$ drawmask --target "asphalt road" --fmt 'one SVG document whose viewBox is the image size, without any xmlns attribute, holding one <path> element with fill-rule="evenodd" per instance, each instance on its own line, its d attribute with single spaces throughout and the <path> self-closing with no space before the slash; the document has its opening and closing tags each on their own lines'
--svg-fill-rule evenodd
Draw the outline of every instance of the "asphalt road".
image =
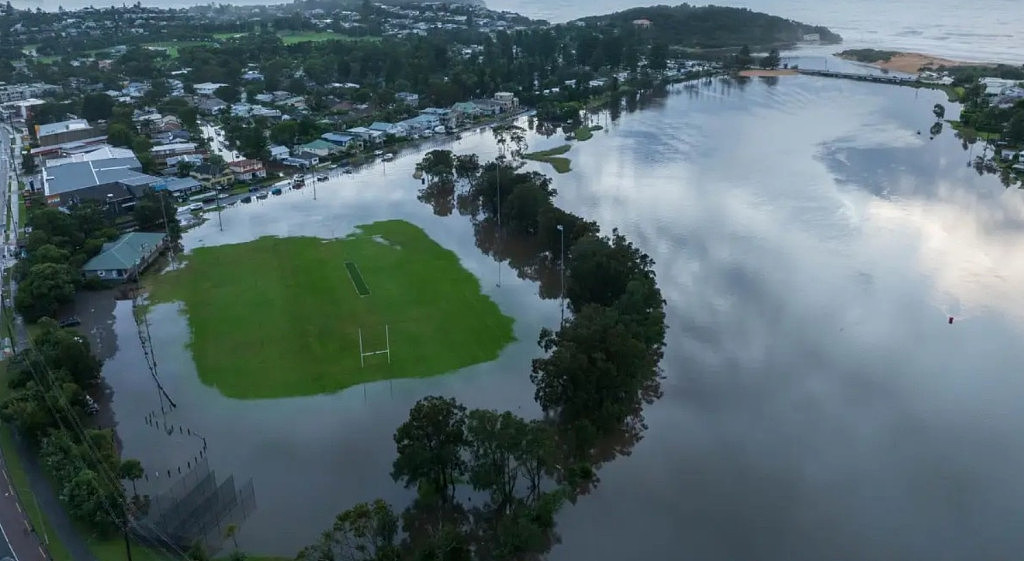
<svg viewBox="0 0 1024 561">
<path fill-rule="evenodd" d="M 0 558 L 10 557 L 18 561 L 28 561 L 45 560 L 49 558 L 38 537 L 33 531 L 28 519 L 10 482 L 4 460 L 0 456 L 0 474 L 2 478 L 0 486 L 3 496 L 0 500 L 0 532 L 4 539 L 0 547 Z M 10 228 L 13 234 L 17 231 L 17 223 L 7 224 L 8 216 L 6 209 L 9 201 L 17 213 L 17 184 L 13 177 L 13 167 L 19 164 L 11 161 L 10 129 L 5 126 L 0 128 L 0 184 L 0 213 L 3 217 L 2 222 L 5 228 Z M 0 271 L 9 264 L 5 250 L 0 255 Z M 0 306 L 5 304 L 0 300 Z"/>
</svg>

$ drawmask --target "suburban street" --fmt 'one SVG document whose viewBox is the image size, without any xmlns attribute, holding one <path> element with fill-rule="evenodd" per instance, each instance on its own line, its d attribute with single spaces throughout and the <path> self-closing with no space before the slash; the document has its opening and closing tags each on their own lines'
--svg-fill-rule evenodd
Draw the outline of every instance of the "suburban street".
<svg viewBox="0 0 1024 561">
<path fill-rule="evenodd" d="M 0 529 L 4 539 L 0 547 L 0 558 L 11 557 L 19 561 L 38 560 L 47 560 L 48 556 L 36 534 L 32 529 L 27 517 L 10 482 L 5 461 L 0 457 L 0 489 L 4 493 L 0 503 Z M 9 249 L 16 246 L 18 195 L 18 185 L 14 173 L 14 167 L 20 163 L 12 160 L 12 148 L 10 142 L 11 129 L 4 125 L 0 131 L 0 175 L 3 179 L 2 199 L 3 207 L 3 224 L 9 233 L 0 256 L 0 275 L 13 261 L 8 257 L 14 255 Z M 4 347 L 5 352 L 12 348 L 5 336 Z M 19 321 L 15 330 L 23 332 L 25 327 Z M 9 224 L 7 208 L 12 208 L 12 219 Z M 5 301 L 0 301 L 0 307 L 9 304 Z M 14 149 L 20 151 L 20 142 Z M 12 292 L 14 285 L 13 280 L 11 284 Z"/>
</svg>

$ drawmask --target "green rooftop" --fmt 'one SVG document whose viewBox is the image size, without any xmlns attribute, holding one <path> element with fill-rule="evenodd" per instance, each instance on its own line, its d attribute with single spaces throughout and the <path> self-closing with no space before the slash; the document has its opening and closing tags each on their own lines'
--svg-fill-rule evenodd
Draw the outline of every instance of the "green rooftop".
<svg viewBox="0 0 1024 561">
<path fill-rule="evenodd" d="M 123 235 L 113 242 L 105 243 L 100 253 L 83 265 L 82 270 L 86 272 L 104 271 L 124 269 L 132 269 L 147 257 L 152 254 L 154 249 L 162 244 L 165 234 L 159 233 L 132 232 Z"/>
</svg>

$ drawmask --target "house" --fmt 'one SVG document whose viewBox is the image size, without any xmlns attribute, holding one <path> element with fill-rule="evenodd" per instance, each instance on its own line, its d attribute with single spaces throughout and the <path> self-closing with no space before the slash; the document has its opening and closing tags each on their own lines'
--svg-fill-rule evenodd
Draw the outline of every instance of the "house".
<svg viewBox="0 0 1024 561">
<path fill-rule="evenodd" d="M 134 158 L 135 156 L 133 151 L 129 149 L 110 146 L 105 144 L 99 145 L 88 145 L 85 150 L 71 150 L 65 153 L 64 157 L 53 158 L 46 161 L 46 166 L 51 168 L 70 163 L 121 158 Z"/>
<path fill-rule="evenodd" d="M 384 137 L 384 133 L 364 127 L 357 127 L 344 131 L 348 134 L 354 136 L 365 142 L 365 143 L 376 144 L 383 142 Z"/>
<path fill-rule="evenodd" d="M 197 145 L 194 143 L 174 143 L 170 144 L 159 145 L 151 147 L 151 154 L 155 162 L 162 164 L 166 162 L 171 157 L 197 153 Z"/>
<path fill-rule="evenodd" d="M 454 128 L 457 124 L 458 119 L 458 115 L 450 109 L 429 107 L 420 111 L 420 115 L 432 115 L 438 118 L 440 125 L 450 128 Z"/>
<path fill-rule="evenodd" d="M 236 182 L 251 181 L 260 178 L 266 178 L 266 171 L 262 162 L 258 160 L 250 159 L 244 159 L 235 161 L 229 163 L 228 166 L 232 173 Z"/>
<path fill-rule="evenodd" d="M 264 75 L 258 71 L 254 71 L 250 70 L 242 74 L 241 79 L 244 81 L 260 81 L 264 80 Z"/>
<path fill-rule="evenodd" d="M 985 96 L 996 96 L 1002 94 L 1005 90 L 1010 90 L 1016 86 L 1016 81 L 1007 79 L 992 77 L 984 77 L 980 79 L 980 83 L 985 87 Z"/>
<path fill-rule="evenodd" d="M 72 120 L 35 126 L 35 132 L 40 146 L 51 146 L 96 137 L 101 135 L 100 131 L 94 128 L 84 119 L 76 119 Z"/>
<path fill-rule="evenodd" d="M 311 168 L 319 164 L 319 155 L 308 152 L 301 152 L 291 157 L 290 157 L 283 161 L 284 164 L 294 166 L 305 168 Z"/>
<path fill-rule="evenodd" d="M 479 99 L 471 101 L 480 110 L 483 115 L 495 116 L 500 114 L 503 110 L 503 105 L 500 103 L 492 99 Z"/>
<path fill-rule="evenodd" d="M 341 151 L 342 147 L 322 139 L 317 139 L 308 143 L 301 145 L 296 149 L 296 153 L 309 153 L 317 155 L 319 157 L 325 157 Z"/>
<path fill-rule="evenodd" d="M 419 95 L 414 93 L 406 92 L 400 92 L 395 95 L 396 99 L 404 103 L 409 106 L 414 107 L 418 107 L 419 103 Z"/>
<path fill-rule="evenodd" d="M 452 107 L 452 111 L 458 115 L 459 115 L 460 120 L 471 120 L 481 115 L 482 111 L 472 102 L 457 102 Z"/>
<path fill-rule="evenodd" d="M 649 19 L 637 19 L 632 21 L 633 26 L 642 29 L 646 29 L 651 27 L 652 23 Z"/>
<path fill-rule="evenodd" d="M 202 163 L 203 159 L 202 155 L 196 154 L 186 154 L 184 155 L 168 157 L 165 163 L 167 168 L 176 171 L 178 164 L 183 163 L 190 163 L 193 167 Z"/>
<path fill-rule="evenodd" d="M 197 108 L 201 111 L 208 113 L 216 113 L 222 110 L 223 108 L 228 107 L 227 103 L 217 98 L 209 98 L 201 100 L 197 104 Z"/>
<path fill-rule="evenodd" d="M 232 185 L 234 181 L 234 176 L 229 167 L 217 164 L 205 163 L 197 166 L 190 172 L 190 176 L 200 182 L 205 188 L 212 189 L 217 189 Z"/>
<path fill-rule="evenodd" d="M 401 121 L 399 124 L 403 126 L 409 136 L 417 136 L 422 134 L 427 131 L 431 131 L 436 127 L 440 125 L 440 121 L 436 116 L 428 115 L 419 115 L 415 117 Z"/>
<path fill-rule="evenodd" d="M 373 122 L 368 128 L 369 130 L 383 133 L 386 136 L 402 137 L 406 135 L 406 132 L 402 126 L 396 124 L 384 122 Z"/>
<path fill-rule="evenodd" d="M 175 131 L 157 132 L 153 133 L 150 138 L 154 144 L 162 145 L 167 144 L 173 144 L 183 142 L 187 142 L 192 138 L 189 132 L 185 130 L 173 130 Z"/>
<path fill-rule="evenodd" d="M 215 83 L 206 82 L 202 83 L 193 85 L 197 95 L 206 96 L 213 96 L 216 90 L 221 87 L 225 86 L 228 84 L 220 83 Z"/>
<path fill-rule="evenodd" d="M 189 194 L 202 190 L 203 186 L 199 181 L 191 177 L 180 178 L 172 177 L 153 184 L 153 189 L 158 192 L 165 191 L 170 193 L 180 200 L 187 198 Z"/>
<path fill-rule="evenodd" d="M 356 136 L 340 133 L 331 132 L 323 134 L 320 138 L 326 141 L 336 145 L 342 148 L 346 148 L 352 146 L 361 147 L 361 141 Z"/>
<path fill-rule="evenodd" d="M 270 155 L 272 160 L 281 160 L 288 157 L 290 153 L 289 149 L 287 147 L 278 145 L 270 145 L 269 148 Z"/>
<path fill-rule="evenodd" d="M 141 173 L 141 163 L 133 156 L 124 158 L 113 158 L 66 163 L 56 166 L 45 166 L 41 174 L 44 194 L 48 205 L 64 207 L 87 200 L 99 201 L 108 206 L 112 212 L 119 214 L 133 207 L 135 198 L 140 190 L 158 181 L 159 178 Z"/>
<path fill-rule="evenodd" d="M 999 153 L 1000 159 L 1008 162 L 1013 160 L 1018 154 L 1017 150 L 1007 149 L 1002 149 Z"/>
<path fill-rule="evenodd" d="M 81 266 L 84 278 L 92 278 L 117 282 L 133 279 L 154 261 L 167 245 L 166 233 L 131 232 L 120 236 L 117 240 L 104 244 L 100 253 Z"/>
<path fill-rule="evenodd" d="M 517 110 L 519 107 L 519 100 L 513 93 L 507 92 L 497 92 L 494 96 L 493 101 L 498 103 L 501 107 L 502 112 L 508 112 Z"/>
</svg>

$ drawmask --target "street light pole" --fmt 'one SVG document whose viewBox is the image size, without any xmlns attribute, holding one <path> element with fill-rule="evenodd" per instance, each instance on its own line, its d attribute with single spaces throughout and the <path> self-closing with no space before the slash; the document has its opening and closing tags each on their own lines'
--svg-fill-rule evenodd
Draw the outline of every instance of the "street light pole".
<svg viewBox="0 0 1024 561">
<path fill-rule="evenodd" d="M 564 254 L 565 256 L 564 247 L 564 226 L 560 224 L 557 227 L 560 233 L 561 246 L 560 265 L 560 284 L 561 282 L 560 309 L 561 314 L 560 321 L 560 325 L 564 324 L 565 292 L 565 271 Z"/>
<path fill-rule="evenodd" d="M 496 180 L 497 202 L 497 231 L 496 250 L 498 265 L 498 277 L 497 286 L 501 288 L 501 256 L 500 252 L 501 234 L 501 204 L 500 181 L 501 156 L 499 153 L 499 156 L 496 160 Z"/>
</svg>

